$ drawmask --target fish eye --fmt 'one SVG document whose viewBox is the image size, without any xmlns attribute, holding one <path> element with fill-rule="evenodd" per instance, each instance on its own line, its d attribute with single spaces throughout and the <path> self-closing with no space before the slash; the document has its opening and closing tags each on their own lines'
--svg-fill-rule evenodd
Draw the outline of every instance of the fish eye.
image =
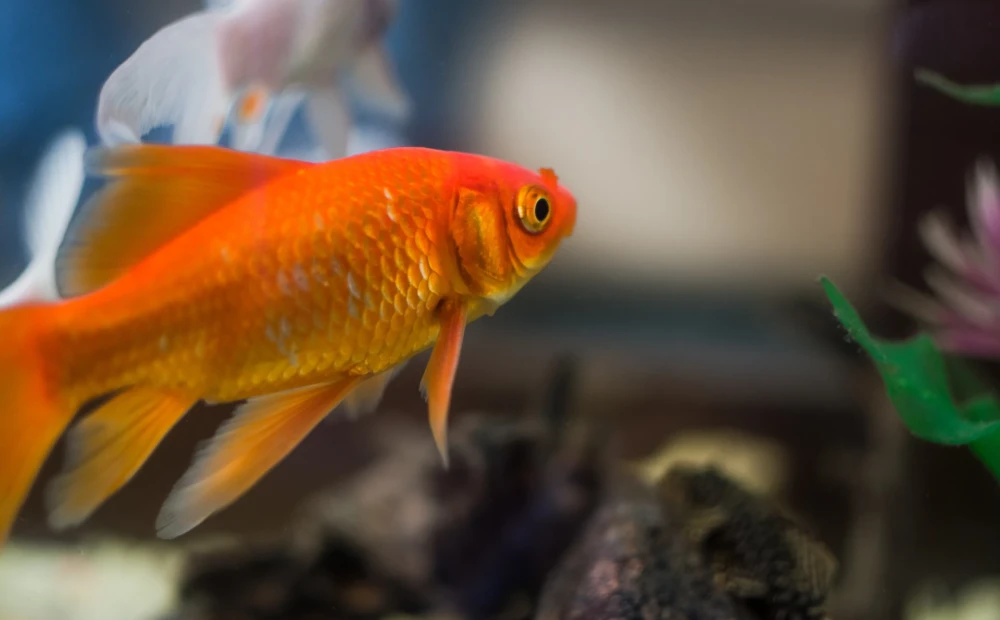
<svg viewBox="0 0 1000 620">
<path fill-rule="evenodd" d="M 549 223 L 551 214 L 551 204 L 549 199 L 540 188 L 531 187 L 523 189 L 518 202 L 517 209 L 522 225 L 528 232 L 536 234 L 542 232 Z"/>
<path fill-rule="evenodd" d="M 550 210 L 548 201 L 545 197 L 539 197 L 535 203 L 535 219 L 541 223 L 545 221 L 548 217 Z"/>
</svg>

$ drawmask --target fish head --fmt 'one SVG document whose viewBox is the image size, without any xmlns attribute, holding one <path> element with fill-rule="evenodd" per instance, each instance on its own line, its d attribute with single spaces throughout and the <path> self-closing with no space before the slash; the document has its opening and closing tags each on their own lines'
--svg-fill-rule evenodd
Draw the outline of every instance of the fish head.
<svg viewBox="0 0 1000 620">
<path fill-rule="evenodd" d="M 457 249 L 462 276 L 471 289 L 497 306 L 507 301 L 550 262 L 564 239 L 572 234 L 576 222 L 577 202 L 572 193 L 560 183 L 553 170 L 546 168 L 535 171 L 514 164 L 482 158 L 481 165 L 466 166 L 469 170 L 458 178 L 458 193 L 454 215 L 451 222 L 451 233 Z"/>
</svg>

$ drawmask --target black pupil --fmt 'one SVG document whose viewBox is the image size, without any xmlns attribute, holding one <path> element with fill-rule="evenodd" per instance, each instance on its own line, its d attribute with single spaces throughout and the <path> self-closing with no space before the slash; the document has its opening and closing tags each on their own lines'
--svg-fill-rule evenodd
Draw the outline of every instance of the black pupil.
<svg viewBox="0 0 1000 620">
<path fill-rule="evenodd" d="M 546 198 L 539 198 L 535 204 L 535 217 L 540 222 L 544 222 L 549 215 L 550 207 Z"/>
</svg>

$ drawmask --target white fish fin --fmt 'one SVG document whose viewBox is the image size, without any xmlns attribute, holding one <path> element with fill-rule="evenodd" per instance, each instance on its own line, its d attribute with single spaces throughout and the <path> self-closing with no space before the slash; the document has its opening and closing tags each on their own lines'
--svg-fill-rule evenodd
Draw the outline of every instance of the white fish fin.
<svg viewBox="0 0 1000 620">
<path fill-rule="evenodd" d="M 329 159 L 338 159 L 347 156 L 348 139 L 351 126 L 351 118 L 349 109 L 345 98 L 340 90 L 333 87 L 312 91 L 306 100 L 306 113 L 310 125 L 315 132 L 318 140 Z"/>
<path fill-rule="evenodd" d="M 254 87 L 246 90 L 238 96 L 231 118 L 231 139 L 233 148 L 245 152 L 260 152 L 258 148 L 261 142 L 273 103 L 271 93 L 262 87 Z"/>
<path fill-rule="evenodd" d="M 239 407 L 231 418 L 221 426 L 213 439 L 199 451 L 193 464 L 178 483 L 164 504 L 156 523 L 158 534 L 161 538 L 174 538 L 189 531 L 215 512 L 224 508 L 241 496 L 292 451 L 321 420 L 340 404 L 345 395 L 360 381 L 352 376 L 334 383 L 291 390 L 251 399 Z"/>
<path fill-rule="evenodd" d="M 232 7 L 237 4 L 237 0 L 205 0 L 204 4 L 206 9 L 211 10 L 218 10 L 227 9 Z"/>
<path fill-rule="evenodd" d="M 276 154 L 289 125 L 296 112 L 302 104 L 305 96 L 303 92 L 286 90 L 273 99 L 264 130 L 257 151 L 264 154 Z"/>
<path fill-rule="evenodd" d="M 25 202 L 25 235 L 29 258 L 28 266 L 16 281 L 0 292 L 0 307 L 27 301 L 51 301 L 58 298 L 55 276 L 55 260 L 61 242 L 77 205 L 84 179 L 84 156 L 86 141 L 82 132 L 75 128 L 62 131 L 50 142 L 35 171 Z"/>
<path fill-rule="evenodd" d="M 231 96 L 223 81 L 221 64 L 217 48 L 217 32 L 226 15 L 217 11 L 194 13 L 164 27 L 149 38 L 113 72 L 102 87 L 97 107 L 97 130 L 105 145 L 139 141 L 151 128 L 174 125 L 173 142 L 181 144 L 213 144 L 217 142 L 226 118 Z"/>
<path fill-rule="evenodd" d="M 31 300 L 43 300 L 43 291 L 40 286 L 45 277 L 45 268 L 39 263 L 32 261 L 18 277 L 0 292 L 0 308 L 4 308 Z"/>
<path fill-rule="evenodd" d="M 328 5 L 331 0 L 320 0 L 307 3 L 302 0 L 245 0 L 220 10 L 219 15 L 223 15 L 216 33 L 216 48 L 224 82 L 232 89 L 234 95 L 238 90 L 248 87 L 261 88 L 272 93 L 279 92 L 296 79 L 289 80 L 291 56 L 293 47 L 302 36 L 300 20 L 304 4 Z"/>
<path fill-rule="evenodd" d="M 304 92 L 293 90 L 287 90 L 271 98 L 269 108 L 266 113 L 253 122 L 233 123 L 233 145 L 235 149 L 267 155 L 273 155 L 277 152 L 288 126 L 302 102 L 304 97 Z"/>
<path fill-rule="evenodd" d="M 349 418 L 354 419 L 373 412 L 381 401 L 388 383 L 395 378 L 404 367 L 407 362 L 403 362 L 391 368 L 368 378 L 362 382 L 345 398 L 344 405 Z"/>
<path fill-rule="evenodd" d="M 411 100 L 400 83 L 394 67 L 386 52 L 385 46 L 373 43 L 359 53 L 349 74 L 351 88 L 370 105 L 400 121 L 407 120 L 411 111 Z"/>
<path fill-rule="evenodd" d="M 74 128 L 59 133 L 50 143 L 37 167 L 27 199 L 26 237 L 29 249 L 34 255 L 47 254 L 53 259 L 76 206 L 84 180 L 84 153 L 86 149 L 86 141 L 82 132 Z"/>
</svg>

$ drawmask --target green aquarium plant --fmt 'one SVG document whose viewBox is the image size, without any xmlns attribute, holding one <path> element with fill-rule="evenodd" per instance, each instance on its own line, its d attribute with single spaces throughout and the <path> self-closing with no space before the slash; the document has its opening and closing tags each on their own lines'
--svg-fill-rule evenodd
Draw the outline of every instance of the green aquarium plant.
<svg viewBox="0 0 1000 620">
<path fill-rule="evenodd" d="M 978 165 L 969 185 L 969 217 L 973 238 L 960 238 L 940 213 L 932 213 L 921 222 L 920 231 L 924 243 L 936 261 L 926 275 L 934 297 L 926 297 L 913 292 L 900 305 L 926 323 L 927 329 L 904 341 L 889 341 L 872 335 L 854 308 L 829 278 L 820 279 L 836 317 L 850 336 L 871 357 L 884 382 L 887 393 L 901 418 L 913 435 L 930 442 L 949 445 L 967 445 L 995 476 L 1000 480 L 1000 399 L 974 368 L 969 358 L 1000 359 L 1000 192 L 994 167 L 986 162 Z"/>
<path fill-rule="evenodd" d="M 904 341 L 888 341 L 872 335 L 854 308 L 830 280 L 823 277 L 822 283 L 837 318 L 853 340 L 859 344 L 872 359 L 884 382 L 887 393 L 903 422 L 914 435 L 926 441 L 949 445 L 967 445 L 983 462 L 996 478 L 1000 479 L 1000 401 L 968 365 L 941 352 L 928 334 L 923 333 Z"/>
<path fill-rule="evenodd" d="M 987 84 L 965 85 L 959 84 L 935 72 L 925 69 L 917 69 L 914 75 L 916 81 L 952 98 L 968 103 L 984 106 L 1000 106 L 1000 84 Z"/>
</svg>

